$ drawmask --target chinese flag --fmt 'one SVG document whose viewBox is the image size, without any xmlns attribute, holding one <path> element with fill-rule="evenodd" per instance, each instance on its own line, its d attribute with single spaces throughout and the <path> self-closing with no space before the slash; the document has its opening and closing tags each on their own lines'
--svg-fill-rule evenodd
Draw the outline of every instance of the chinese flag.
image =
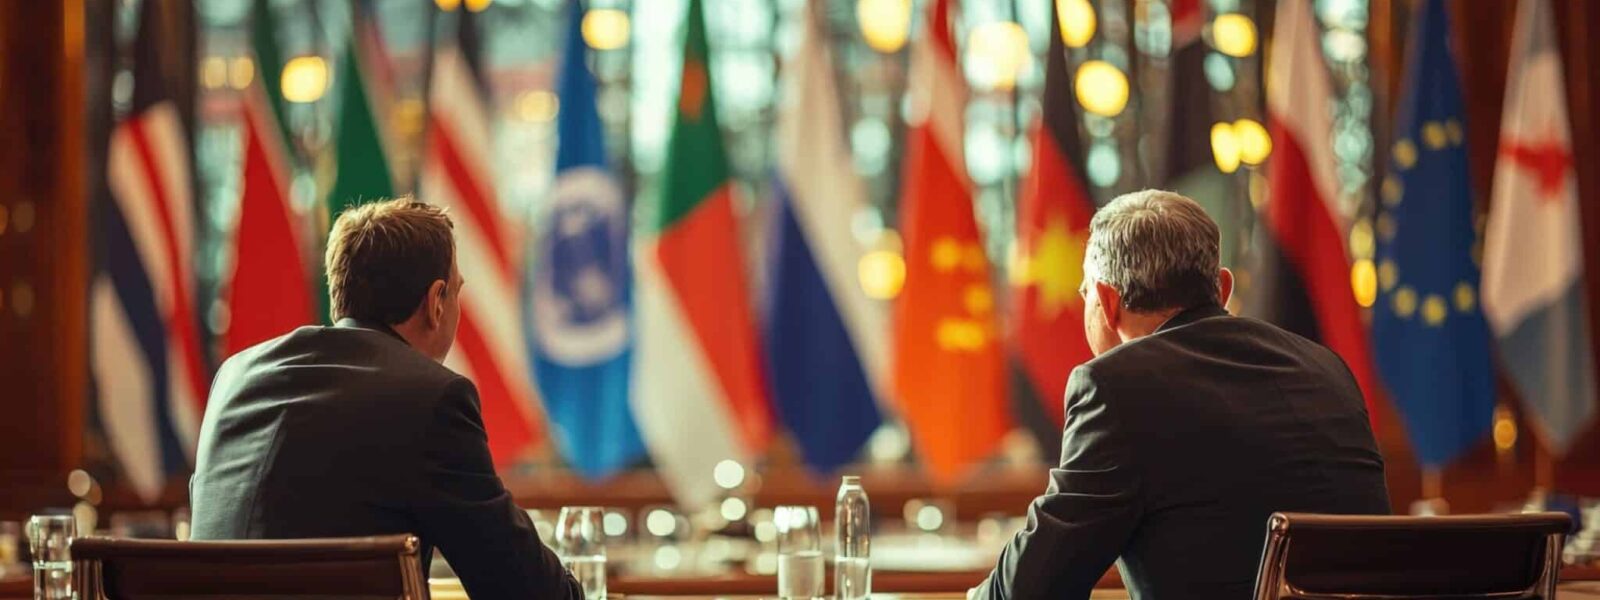
<svg viewBox="0 0 1600 600">
<path fill-rule="evenodd" d="M 913 55 L 912 90 L 913 116 L 909 135 L 902 200 L 902 232 L 907 266 L 905 284 L 895 303 L 893 379 L 902 414 L 909 427 L 915 448 L 937 486 L 954 485 L 994 452 L 1011 424 L 1005 392 L 1004 367 L 988 260 L 982 246 L 974 216 L 970 181 L 963 164 L 961 137 L 966 88 L 955 61 L 949 0 L 937 0 L 929 5 L 928 30 Z"/>
</svg>

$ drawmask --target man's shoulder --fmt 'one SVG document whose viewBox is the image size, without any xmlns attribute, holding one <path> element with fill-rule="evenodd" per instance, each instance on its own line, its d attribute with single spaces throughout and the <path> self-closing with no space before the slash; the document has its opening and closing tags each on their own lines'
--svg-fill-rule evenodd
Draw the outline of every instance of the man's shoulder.
<svg viewBox="0 0 1600 600">
<path fill-rule="evenodd" d="M 334 369 L 342 372 L 341 384 L 357 386 L 391 386 L 415 391 L 442 390 L 467 382 L 464 377 L 422 354 L 388 333 L 356 327 L 303 326 L 291 332 L 248 348 L 227 359 L 218 370 L 218 384 L 231 379 L 248 379 L 296 369 Z"/>
</svg>

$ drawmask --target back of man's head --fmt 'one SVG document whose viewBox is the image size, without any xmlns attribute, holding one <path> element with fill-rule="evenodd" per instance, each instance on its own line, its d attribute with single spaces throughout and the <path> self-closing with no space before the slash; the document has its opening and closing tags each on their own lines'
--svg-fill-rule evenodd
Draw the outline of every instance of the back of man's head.
<svg viewBox="0 0 1600 600">
<path fill-rule="evenodd" d="M 1097 211 L 1091 222 L 1091 233 L 1085 257 L 1086 277 L 1105 283 L 1119 292 L 1121 308 L 1140 313 L 1153 313 L 1222 302 L 1219 286 L 1219 230 L 1216 224 L 1194 200 L 1173 192 L 1158 190 L 1144 190 L 1119 196 Z"/>
<path fill-rule="evenodd" d="M 350 318 L 389 325 L 403 322 L 414 315 L 434 281 L 449 282 L 454 253 L 453 224 L 443 208 L 405 198 L 363 204 L 349 209 L 339 215 L 331 231 L 325 256 L 325 264 L 333 320 Z"/>
</svg>

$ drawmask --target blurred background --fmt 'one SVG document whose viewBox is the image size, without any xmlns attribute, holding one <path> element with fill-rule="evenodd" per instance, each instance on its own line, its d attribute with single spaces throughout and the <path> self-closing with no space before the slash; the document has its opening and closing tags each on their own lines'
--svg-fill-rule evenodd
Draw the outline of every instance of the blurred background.
<svg viewBox="0 0 1600 600">
<path fill-rule="evenodd" d="M 353 202 L 408 193 L 452 208 L 468 283 L 463 331 L 449 363 L 476 381 L 502 477 L 523 506 L 676 506 L 719 529 L 779 503 L 829 504 L 840 474 L 861 474 L 879 509 L 916 527 L 1022 513 L 1059 451 L 1062 384 L 1083 356 L 1077 287 L 1087 214 L 1116 195 L 1152 186 L 1195 197 L 1222 227 L 1222 262 L 1240 273 L 1233 313 L 1261 316 L 1334 344 L 1366 385 L 1397 511 L 1487 512 L 1543 502 L 1578 513 L 1600 494 L 1600 435 L 1593 430 L 1595 304 L 1600 278 L 1600 153 L 1600 7 L 1580 0 L 967 0 L 951 6 L 926 0 L 403 0 L 70 0 L 0 4 L 0 488 L 0 518 L 58 506 L 111 515 L 184 507 L 192 440 L 211 374 L 232 351 L 326 316 L 319 266 L 330 217 Z M 1513 272 L 1562 263 L 1576 311 L 1533 346 L 1502 325 L 1480 269 Z M 1290 169 L 1273 169 L 1287 139 L 1315 174 L 1309 201 L 1335 228 L 1334 256 L 1273 222 Z M 749 388 L 683 399 L 639 390 L 672 373 L 661 347 L 755 372 Z M 726 314 L 696 312 L 668 327 L 641 307 L 697 269 L 735 294 Z M 687 263 L 659 258 L 661 246 L 683 234 L 674 208 L 719 196 L 723 189 L 737 227 L 696 243 Z M 1533 195 L 1558 208 L 1549 231 L 1513 228 L 1493 242 L 1495 203 Z M 733 353 L 704 340 L 701 319 L 726 320 L 747 334 Z M 1560 386 L 1526 374 L 1526 362 L 1565 365 Z M 1309 254 L 1336 262 L 1335 286 L 1305 270 Z M 1289 4 L 1308 6 L 1310 28 L 1279 23 Z M 1460 268 L 1435 294 L 1411 279 Z M 1571 244 L 1523 256 L 1512 249 L 1551 237 Z M 577 192 L 563 181 L 577 171 L 602 174 Z M 1538 175 L 1502 191 L 1517 164 Z M 914 384 L 923 376 L 960 384 L 942 391 Z M 1330 319 L 1327 306 L 1350 306 L 1355 320 Z M 1523 147 L 1507 126 L 1545 137 Z M 925 343 L 906 329 L 931 318 Z M 917 316 L 952 306 L 962 318 Z"/>
</svg>

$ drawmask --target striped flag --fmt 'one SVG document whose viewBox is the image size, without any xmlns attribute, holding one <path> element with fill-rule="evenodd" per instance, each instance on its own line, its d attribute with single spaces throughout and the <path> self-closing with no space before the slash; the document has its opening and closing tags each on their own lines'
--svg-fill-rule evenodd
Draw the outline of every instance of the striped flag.
<svg viewBox="0 0 1600 600">
<path fill-rule="evenodd" d="M 770 443 L 774 427 L 757 330 L 734 202 L 734 185 L 717 120 L 702 0 L 689 0 L 679 98 L 659 195 L 642 203 L 638 221 L 643 227 L 636 246 L 638 331 L 632 401 L 637 424 L 663 478 L 679 503 L 694 511 L 706 507 L 718 493 L 712 477 L 715 466 L 724 459 L 748 462 Z"/>
<path fill-rule="evenodd" d="M 107 164 L 110 201 L 102 205 L 95 223 L 104 248 L 90 290 L 91 338 L 90 364 L 96 390 L 94 408 L 111 450 L 130 485 L 146 503 L 157 500 L 169 475 L 186 469 L 193 450 L 210 377 L 203 357 L 195 293 L 193 192 L 189 144 L 163 70 L 160 1 L 145 1 L 135 51 L 133 107 L 111 133 Z"/>
<path fill-rule="evenodd" d="M 1499 344 L 1503 363 L 1531 418 L 1530 423 L 1554 455 L 1562 456 L 1594 420 L 1596 409 L 1595 372 L 1582 277 L 1584 272 L 1579 209 L 1562 66 L 1548 0 L 1522 0 L 1517 20 L 1490 212 L 1485 233 L 1483 268 L 1483 308 Z"/>
<path fill-rule="evenodd" d="M 363 202 L 388 198 L 395 195 L 396 186 L 386 149 L 388 137 L 378 110 L 387 90 L 380 88 L 386 72 L 376 24 L 360 2 L 355 2 L 351 36 L 335 74 L 339 85 L 338 109 L 334 125 L 334 157 L 336 169 L 332 188 L 325 199 L 324 229 L 330 229 L 339 212 Z M 330 320 L 330 303 L 325 275 L 319 271 L 319 315 L 325 322 Z"/>
<path fill-rule="evenodd" d="M 524 342 L 519 296 L 522 240 L 497 195 L 492 174 L 490 115 L 487 105 L 486 87 L 477 70 L 477 39 L 475 17 L 465 12 L 442 14 L 446 26 L 456 15 L 457 39 L 440 43 L 433 58 L 428 104 L 428 125 L 421 167 L 420 191 L 422 200 L 448 207 L 454 221 L 457 265 L 466 283 L 456 343 L 445 365 L 471 379 L 477 388 L 491 452 L 497 464 L 507 466 L 530 451 L 543 437 L 540 411 Z"/>
<path fill-rule="evenodd" d="M 893 376 L 894 388 L 914 446 L 937 485 L 954 485 L 995 452 L 1011 425 L 1000 336 L 988 260 L 979 236 L 972 198 L 972 183 L 964 166 L 963 117 L 968 92 L 957 63 L 950 0 L 936 0 L 930 4 L 925 34 L 913 50 L 910 89 L 912 112 L 904 169 L 901 215 L 906 271 L 905 283 L 895 303 Z"/>
<path fill-rule="evenodd" d="M 1320 341 L 1343 358 L 1366 397 L 1369 407 L 1373 401 L 1373 368 L 1367 331 L 1352 289 L 1350 256 L 1345 243 L 1349 215 L 1338 206 L 1339 190 L 1332 141 L 1331 85 L 1320 47 L 1321 36 L 1308 0 L 1283 0 L 1278 3 L 1267 82 L 1267 104 L 1273 152 L 1267 166 L 1268 192 L 1261 214 L 1260 265 L 1252 299 L 1245 304 L 1247 312 L 1307 338 Z"/>
<path fill-rule="evenodd" d="M 1044 459 L 1053 461 L 1058 457 L 1064 423 L 1063 393 L 1072 369 L 1093 357 L 1086 338 L 1081 294 L 1083 256 L 1089 235 L 1089 225 L 1096 207 L 1080 175 L 1085 158 L 1078 132 L 1079 112 L 1067 59 L 1067 50 L 1058 27 L 1052 27 L 1047 57 L 1041 117 L 1035 129 L 1033 167 L 1023 187 L 1018 209 L 1017 255 L 1010 271 L 1011 286 L 1008 336 L 1011 343 L 1012 390 L 1018 404 L 1016 413 L 1039 441 Z"/>
<path fill-rule="evenodd" d="M 801 11 L 803 23 L 798 51 L 785 66 L 784 98 L 777 124 L 776 216 L 769 239 L 773 245 L 764 341 L 773 380 L 774 401 L 784 425 L 794 434 L 805 463 L 817 472 L 829 473 L 853 460 L 882 421 L 876 391 L 886 375 L 888 320 L 887 305 L 866 296 L 856 275 L 865 248 L 851 236 L 851 217 L 868 204 L 865 184 L 855 172 L 846 140 L 820 2 L 809 2 Z"/>
<path fill-rule="evenodd" d="M 313 322 L 314 312 L 310 276 L 301 253 L 300 222 L 290 206 L 288 182 L 289 158 L 287 147 L 290 136 L 283 120 L 285 105 L 279 86 L 284 63 L 277 44 L 275 23 L 268 0 L 256 0 L 252 18 L 255 74 L 243 95 L 242 121 L 244 148 L 242 163 L 240 210 L 234 240 L 234 268 L 228 293 L 231 320 L 224 339 L 225 357 Z"/>
<path fill-rule="evenodd" d="M 602 123 L 596 107 L 596 84 L 585 60 L 588 53 L 581 28 L 585 12 L 582 1 L 571 5 L 564 60 L 557 83 L 560 110 L 557 125 L 559 140 L 553 198 L 541 214 L 525 287 L 529 352 L 550 417 L 557 448 L 575 471 L 589 479 L 602 479 L 641 460 L 646 452 L 629 405 L 633 329 L 628 199 L 608 167 Z"/>
</svg>

